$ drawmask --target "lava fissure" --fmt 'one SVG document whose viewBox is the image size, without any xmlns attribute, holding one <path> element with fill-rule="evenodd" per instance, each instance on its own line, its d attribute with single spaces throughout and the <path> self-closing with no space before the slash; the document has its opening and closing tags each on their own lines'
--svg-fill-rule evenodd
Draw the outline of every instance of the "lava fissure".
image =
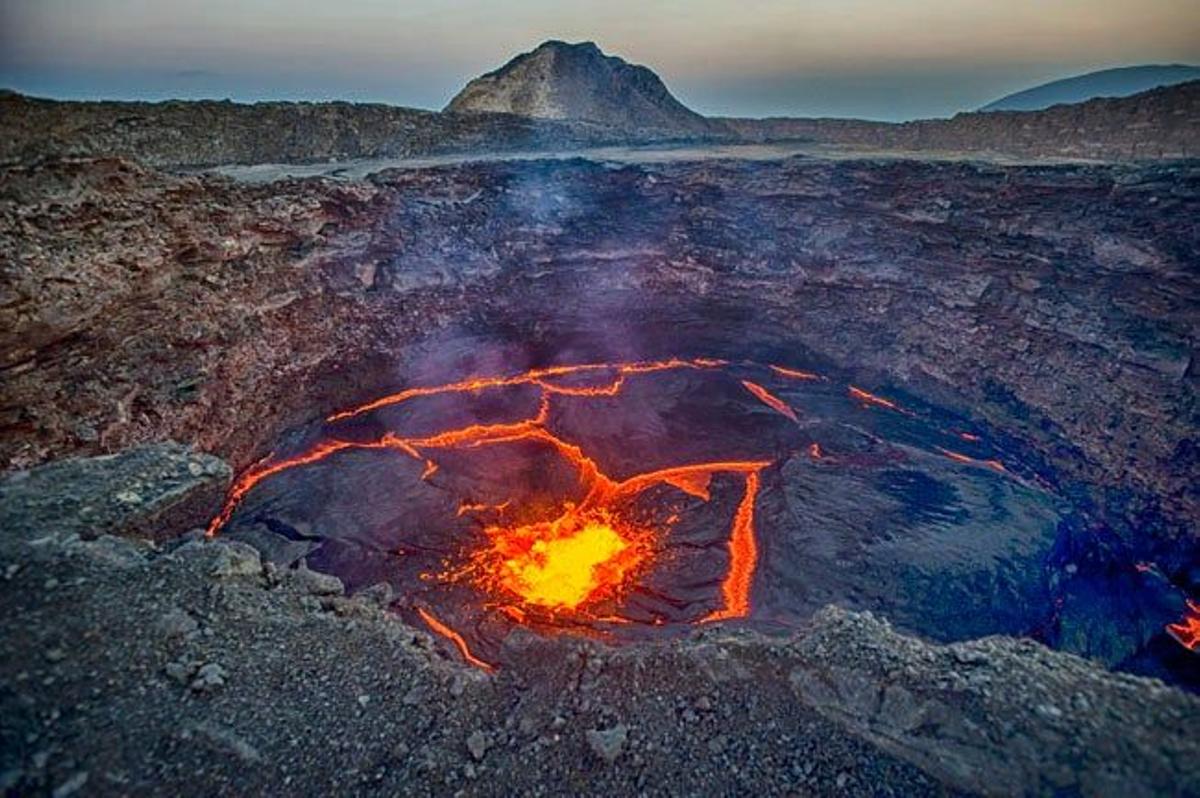
<svg viewBox="0 0 1200 798">
<path fill-rule="evenodd" d="M 471 393 L 492 388 L 531 384 L 539 384 L 544 390 L 575 395 L 601 395 L 586 393 L 574 393 L 572 389 L 545 383 L 546 379 L 589 372 L 604 371 L 616 371 L 618 386 L 608 393 L 604 391 L 603 395 L 616 395 L 624 381 L 619 378 L 632 374 L 640 374 L 684 368 L 703 369 L 721 368 L 727 361 L 705 358 L 681 359 L 673 358 L 660 361 L 642 361 L 623 363 L 597 363 L 553 366 L 535 369 L 522 373 L 505 377 L 482 377 L 463 380 L 439 386 L 409 388 L 352 408 L 334 413 L 326 419 L 331 422 L 342 420 L 405 402 L 413 398 L 450 393 Z"/>
<path fill-rule="evenodd" d="M 729 543 L 730 565 L 727 576 L 722 585 L 724 607 L 709 614 L 703 621 L 716 621 L 749 616 L 750 594 L 757 561 L 757 543 L 754 533 L 754 509 L 760 481 L 758 470 L 747 473 L 744 496 L 737 510 Z"/>
<path fill-rule="evenodd" d="M 424 608 L 416 608 L 417 612 L 424 622 L 435 632 L 453 643 L 467 662 L 474 666 L 490 673 L 496 670 L 495 666 L 479 658 L 472 653 L 465 639 L 457 632 L 443 623 Z"/>
<path fill-rule="evenodd" d="M 757 398 L 766 405 L 795 422 L 799 421 L 798 417 L 794 410 L 785 402 L 774 395 L 765 388 L 758 384 L 748 380 L 742 380 L 741 383 L 745 388 Z"/>
<path fill-rule="evenodd" d="M 1004 474 L 1007 470 L 1001 461 L 994 459 L 978 459 L 938 446 L 934 446 L 940 453 L 953 461 L 968 465 L 982 465 Z"/>
</svg>

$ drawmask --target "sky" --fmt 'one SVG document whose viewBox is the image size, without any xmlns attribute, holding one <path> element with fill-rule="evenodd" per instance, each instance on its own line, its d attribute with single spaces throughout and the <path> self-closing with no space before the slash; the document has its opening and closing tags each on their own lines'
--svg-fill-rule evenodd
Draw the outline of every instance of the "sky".
<svg viewBox="0 0 1200 798">
<path fill-rule="evenodd" d="M 159 99 L 171 98 L 292 99 L 371 101 L 440 109 L 465 82 L 547 39 L 592 40 L 607 52 L 653 68 L 681 101 L 704 114 L 748 116 L 841 116 L 893 120 L 953 115 L 1038 83 L 1106 67 L 1151 63 L 1200 63 L 1200 0 L 735 0 L 524 0 L 520 2 L 453 0 L 0 0 L 0 85 L 34 95 L 64 98 Z"/>
</svg>

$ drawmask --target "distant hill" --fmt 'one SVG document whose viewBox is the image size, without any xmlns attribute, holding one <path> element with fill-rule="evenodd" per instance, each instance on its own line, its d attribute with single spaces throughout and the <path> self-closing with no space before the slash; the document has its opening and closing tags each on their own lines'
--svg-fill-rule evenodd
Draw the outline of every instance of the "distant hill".
<svg viewBox="0 0 1200 798">
<path fill-rule="evenodd" d="M 1102 70 L 1048 83 L 1009 95 L 982 107 L 980 111 L 1028 111 L 1045 109 L 1058 104 L 1072 104 L 1103 97 L 1124 97 L 1159 87 L 1200 79 L 1200 67 L 1184 65 L 1143 65 Z"/>
<path fill-rule="evenodd" d="M 483 112 L 503 112 L 531 118 L 586 121 L 629 131 L 654 131 L 696 136 L 708 133 L 712 127 L 706 118 L 689 109 L 673 96 L 656 74 L 647 67 L 631 64 L 618 57 L 605 55 L 593 42 L 569 43 L 554 40 L 545 42 L 532 51 L 518 55 L 498 69 L 471 81 L 448 104 L 446 111 L 454 113 Z"/>
</svg>

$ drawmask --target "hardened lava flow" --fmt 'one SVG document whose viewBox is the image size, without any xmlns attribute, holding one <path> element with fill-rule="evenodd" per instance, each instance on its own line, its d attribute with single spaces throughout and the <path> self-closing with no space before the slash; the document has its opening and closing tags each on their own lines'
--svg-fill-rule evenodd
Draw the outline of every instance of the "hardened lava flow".
<svg viewBox="0 0 1200 798">
<path fill-rule="evenodd" d="M 840 390 L 820 374 L 790 367 L 704 358 L 663 360 L 550 366 L 502 376 L 479 376 L 439 385 L 408 388 L 329 415 L 316 442 L 293 454 L 267 456 L 238 476 L 207 532 L 212 537 L 227 527 L 251 492 L 277 475 L 358 452 L 394 453 L 414 466 L 415 483 L 440 497 L 436 514 L 422 516 L 421 527 L 443 530 L 401 593 L 397 606 L 452 643 L 467 663 L 491 671 L 499 646 L 483 644 L 492 628 L 520 625 L 548 634 L 569 631 L 614 639 L 617 631 L 750 618 L 763 549 L 756 517 L 763 486 L 777 479 L 782 455 L 778 436 L 789 435 L 796 451 L 809 462 L 854 468 L 854 454 L 830 455 L 831 442 L 814 439 L 804 409 L 783 397 L 803 385 L 825 386 L 846 405 L 910 420 L 918 415 L 894 401 L 849 384 Z M 670 464 L 674 444 L 662 455 L 668 464 L 635 458 L 615 467 L 611 450 L 579 442 L 578 431 L 555 415 L 572 417 L 559 403 L 571 404 L 586 423 L 594 414 L 579 407 L 601 403 L 612 409 L 653 375 L 689 378 L 722 379 L 732 401 L 769 409 L 777 440 L 736 429 L 721 430 L 735 457 L 678 454 L 679 464 Z M 471 402 L 523 390 L 529 410 L 496 420 L 446 413 L 463 424 L 440 426 L 443 408 L 429 407 L 413 433 L 414 402 L 457 400 Z M 981 448 L 980 435 L 955 429 L 937 431 L 939 442 L 927 450 L 955 464 L 991 471 L 1002 479 L 1022 481 L 985 447 L 977 458 L 946 447 L 955 440 Z M 1181 645 L 1196 647 L 1195 617 L 1189 616 L 1167 630 Z M 694 447 L 713 430 L 688 428 L 679 452 L 711 452 Z M 394 545 L 391 556 L 407 556 Z M 627 412 L 645 414 L 642 405 Z M 720 567 L 719 578 L 705 576 Z"/>
</svg>

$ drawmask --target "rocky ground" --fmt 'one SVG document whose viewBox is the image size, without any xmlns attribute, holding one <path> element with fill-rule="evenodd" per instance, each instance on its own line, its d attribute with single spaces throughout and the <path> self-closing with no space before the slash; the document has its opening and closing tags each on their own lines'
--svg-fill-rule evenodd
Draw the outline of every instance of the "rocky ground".
<svg viewBox="0 0 1200 798">
<path fill-rule="evenodd" d="M 902 636 L 878 619 L 829 607 L 793 636 L 770 638 L 734 628 L 712 628 L 687 640 L 611 648 L 576 638 L 543 639 L 519 634 L 509 642 L 516 665 L 492 676 L 458 663 L 443 642 L 405 626 L 383 610 L 387 591 L 366 591 L 347 599 L 338 580 L 304 570 L 278 572 L 248 546 L 190 535 L 162 546 L 124 536 L 153 518 L 196 516 L 230 472 L 220 460 L 173 445 L 156 445 L 105 458 L 68 460 L 9 476 L 1 483 L 0 604 L 0 783 L 13 794 L 182 794 L 409 793 L 413 794 L 692 793 L 821 794 L 1062 793 L 1126 795 L 1187 794 L 1200 790 L 1193 764 L 1200 751 L 1193 732 L 1200 700 L 1152 681 L 1110 674 L 1093 663 L 1005 637 L 940 647 Z"/>
<path fill-rule="evenodd" d="M 547 150 L 665 140 L 664 134 L 649 132 L 636 135 L 594 123 L 563 120 L 536 120 L 505 113 L 477 114 L 442 113 L 383 104 L 264 102 L 244 105 L 225 101 L 112 102 L 65 102 L 27 97 L 0 89 L 0 114 L 5 134 L 0 141 L 0 163 L 30 162 L 44 156 L 117 155 L 160 167 L 199 167 L 231 163 L 322 162 L 372 157 L 410 157 L 478 151 Z"/>
<path fill-rule="evenodd" d="M 998 153 L 1027 158 L 1051 157 L 1115 161 L 1143 161 L 1167 158 L 1197 158 L 1200 127 L 1200 80 L 1161 88 L 1122 98 L 1101 97 L 1084 102 L 1056 105 L 1041 111 L 999 111 L 960 113 L 949 119 L 916 120 L 897 124 L 837 119 L 717 119 L 744 140 L 768 141 L 795 138 L 841 144 L 848 147 L 882 148 L 903 151 L 954 151 L 981 154 Z"/>
</svg>

